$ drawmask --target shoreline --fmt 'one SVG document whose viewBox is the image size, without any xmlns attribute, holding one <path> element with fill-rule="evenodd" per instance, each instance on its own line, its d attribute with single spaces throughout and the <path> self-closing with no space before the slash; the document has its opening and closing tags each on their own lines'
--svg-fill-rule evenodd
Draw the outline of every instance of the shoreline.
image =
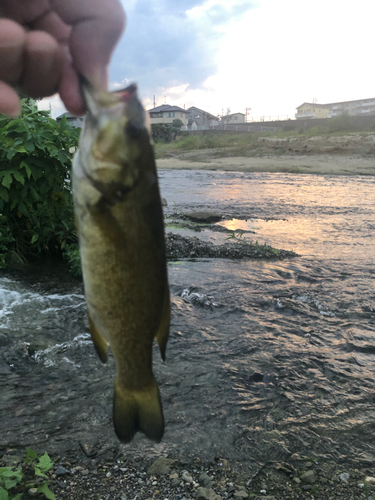
<svg viewBox="0 0 375 500">
<path fill-rule="evenodd" d="M 272 155 L 260 157 L 231 157 L 213 158 L 207 153 L 207 158 L 200 154 L 200 161 L 195 161 L 185 157 L 182 154 L 172 158 L 165 158 L 156 160 L 158 170 L 168 170 L 172 169 L 179 170 L 214 170 L 248 172 L 271 173 L 288 173 L 324 175 L 371 176 L 375 176 L 375 158 L 371 157 L 366 158 L 357 156 L 337 155 L 332 155 L 328 154 L 309 156 L 305 155 L 281 155 L 283 156 Z"/>
<path fill-rule="evenodd" d="M 314 461 L 308 457 L 294 456 L 285 461 L 275 461 L 259 464 L 258 470 L 237 471 L 225 458 L 217 457 L 214 461 L 206 462 L 197 457 L 190 456 L 183 460 L 167 455 L 160 454 L 152 459 L 134 459 L 127 457 L 125 451 L 114 460 L 107 460 L 101 457 L 83 460 L 78 457 L 69 459 L 52 456 L 54 464 L 46 477 L 50 488 L 57 500 L 128 500 L 134 497 L 140 500 L 159 499 L 177 499 L 220 500 L 224 499 L 243 500 L 329 500 L 338 497 L 348 500 L 372 500 L 375 479 L 370 475 L 372 471 L 370 467 L 364 467 L 359 470 L 350 464 L 339 464 L 332 460 Z M 26 471 L 25 462 L 18 456 L 8 454 L 0 461 L 5 465 L 13 465 L 14 470 L 19 464 Z M 34 496 L 27 487 L 24 496 L 25 500 Z"/>
</svg>

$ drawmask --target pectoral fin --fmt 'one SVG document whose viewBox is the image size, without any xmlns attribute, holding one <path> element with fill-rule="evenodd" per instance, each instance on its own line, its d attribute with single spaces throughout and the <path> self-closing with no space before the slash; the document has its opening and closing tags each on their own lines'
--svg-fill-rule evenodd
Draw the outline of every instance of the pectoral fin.
<svg viewBox="0 0 375 500">
<path fill-rule="evenodd" d="M 166 289 L 164 302 L 163 311 L 159 327 L 156 333 L 155 337 L 158 343 L 161 354 L 163 361 L 165 361 L 165 355 L 166 347 L 168 339 L 170 322 L 170 303 L 169 288 L 167 283 L 166 285 Z"/>
<path fill-rule="evenodd" d="M 97 328 L 94 322 L 91 317 L 90 312 L 88 312 L 88 317 L 90 329 L 91 337 L 98 355 L 103 364 L 107 362 L 107 352 L 109 344 L 104 338 Z"/>
</svg>

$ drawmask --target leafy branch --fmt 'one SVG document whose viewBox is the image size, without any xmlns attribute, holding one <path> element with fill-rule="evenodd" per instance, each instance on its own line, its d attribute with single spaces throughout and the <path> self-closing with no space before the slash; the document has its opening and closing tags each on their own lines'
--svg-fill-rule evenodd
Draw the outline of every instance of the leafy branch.
<svg viewBox="0 0 375 500">
<path fill-rule="evenodd" d="M 49 489 L 48 481 L 40 482 L 39 478 L 49 478 L 46 474 L 53 466 L 53 462 L 46 452 L 41 456 L 31 449 L 27 449 L 25 463 L 15 470 L 11 467 L 4 467 L 0 468 L 0 500 L 21 500 L 25 492 L 32 488 L 35 488 L 35 494 L 42 493 L 48 500 L 56 500 L 55 494 Z"/>
</svg>

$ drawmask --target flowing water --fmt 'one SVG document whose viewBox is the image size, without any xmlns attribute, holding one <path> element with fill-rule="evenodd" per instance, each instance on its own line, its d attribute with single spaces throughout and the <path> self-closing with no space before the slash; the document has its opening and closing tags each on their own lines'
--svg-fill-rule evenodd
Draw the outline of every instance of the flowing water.
<svg viewBox="0 0 375 500">
<path fill-rule="evenodd" d="M 249 466 L 253 471 L 266 461 L 304 458 L 368 464 L 375 460 L 375 235 L 375 178 L 203 171 L 172 171 L 160 171 L 161 192 L 170 204 L 165 210 L 168 217 L 175 211 L 210 210 L 225 215 L 223 224 L 229 229 L 253 230 L 256 234 L 244 233 L 244 237 L 298 253 L 300 257 L 282 261 L 235 261 L 215 259 L 187 260 L 168 264 L 172 299 L 172 323 L 166 363 L 162 362 L 155 346 L 154 367 L 161 390 L 167 430 L 162 443 L 154 445 L 141 436 L 122 448 L 129 456 L 155 456 L 161 453 L 184 457 L 191 455 L 210 460 L 216 457 L 228 458 L 233 465 Z M 119 448 L 112 429 L 111 410 L 114 367 L 111 356 L 107 368 L 101 365 L 89 339 L 82 286 L 71 280 L 61 269 L 47 266 L 25 274 L 4 271 L 0 279 L 0 408 L 1 412 L 0 451 L 27 446 L 54 451 L 66 456 L 82 453 L 81 446 L 90 454 L 113 456 Z M 221 244 L 225 234 L 206 230 L 194 235 Z"/>
</svg>

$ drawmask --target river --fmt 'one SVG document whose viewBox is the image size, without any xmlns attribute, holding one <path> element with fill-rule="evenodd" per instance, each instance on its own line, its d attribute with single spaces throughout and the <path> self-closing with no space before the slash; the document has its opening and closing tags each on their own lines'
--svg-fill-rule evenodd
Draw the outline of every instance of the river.
<svg viewBox="0 0 375 500">
<path fill-rule="evenodd" d="M 206 171 L 159 171 L 162 196 L 168 200 L 167 214 L 205 209 L 223 214 L 228 229 L 254 230 L 256 234 L 244 233 L 243 237 L 298 253 L 299 257 L 281 261 L 235 261 L 216 259 L 184 260 L 168 264 L 172 300 L 172 320 L 166 363 L 162 362 L 155 346 L 154 369 L 160 386 L 166 421 L 166 431 L 162 443 L 154 445 L 139 434 L 130 445 L 119 445 L 113 433 L 111 418 L 114 368 L 112 356 L 106 368 L 100 364 L 89 337 L 82 286 L 67 276 L 64 269 L 57 265 L 36 266 L 27 273 L 3 271 L 0 276 L 0 409 L 1 413 L 0 452 L 27 446 L 63 456 L 92 456 L 115 457 L 120 449 L 129 456 L 150 457 L 166 454 L 179 457 L 198 456 L 205 461 L 220 457 L 255 472 L 267 461 L 300 459 L 333 460 L 358 466 L 375 461 L 375 361 L 375 178 L 364 176 L 337 176 Z M 207 230 L 194 235 L 221 244 L 224 234 Z"/>
</svg>

